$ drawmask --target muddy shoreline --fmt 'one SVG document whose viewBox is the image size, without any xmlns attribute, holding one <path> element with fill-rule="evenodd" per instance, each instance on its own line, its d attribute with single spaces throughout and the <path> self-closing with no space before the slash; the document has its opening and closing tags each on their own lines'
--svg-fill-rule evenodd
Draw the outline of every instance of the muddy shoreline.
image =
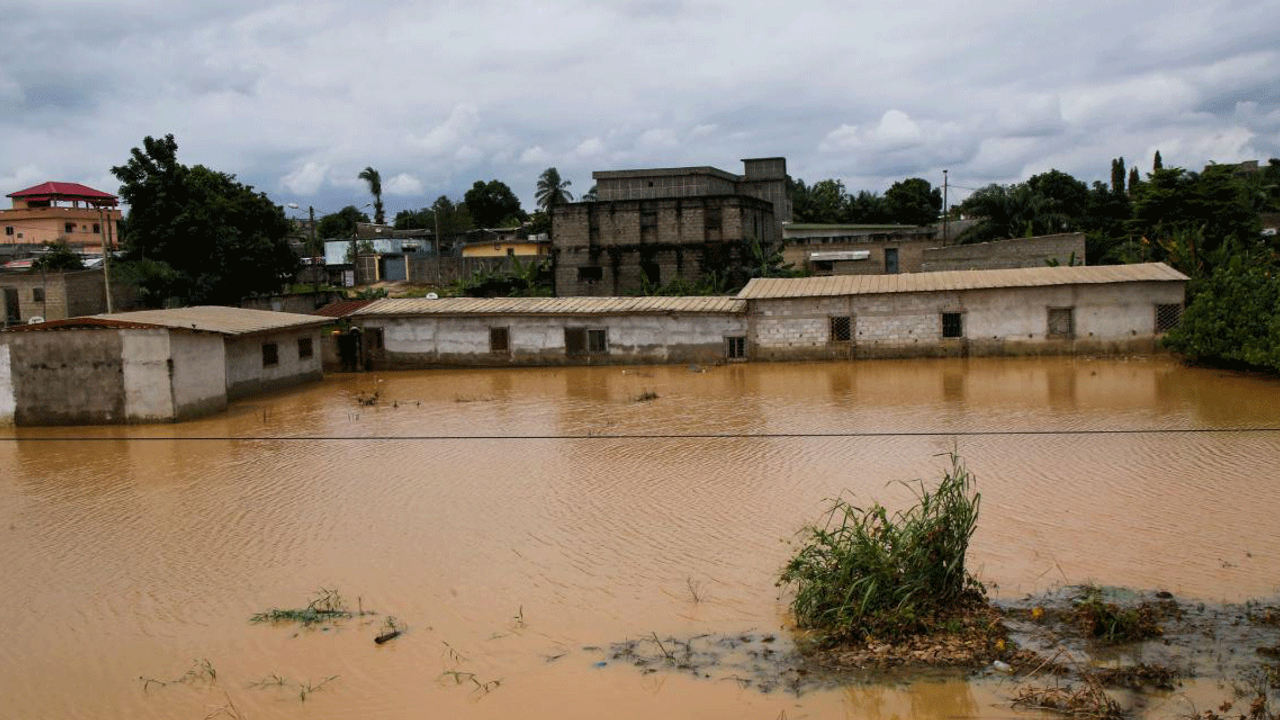
<svg viewBox="0 0 1280 720">
<path fill-rule="evenodd" d="M 1166 592 L 1068 585 L 1043 595 L 991 602 L 962 628 L 893 644 L 874 641 L 825 648 L 812 636 L 784 629 L 776 632 L 748 631 L 732 634 L 704 634 L 685 638 L 651 635 L 583 649 L 598 667 L 629 665 L 645 675 L 672 671 L 716 682 L 730 682 L 765 693 L 783 692 L 799 696 L 809 691 L 853 685 L 895 685 L 938 678 L 991 679 L 1012 684 L 1014 700 L 1021 696 L 1046 701 L 1103 691 L 1117 714 L 1083 708 L 1039 706 L 1025 701 L 1021 707 L 1100 717 L 1121 717 L 1140 710 L 1151 696 L 1175 692 L 1186 680 L 1211 680 L 1224 689 L 1223 704 L 1196 717 L 1274 717 L 1268 698 L 1280 689 L 1280 599 L 1239 603 L 1210 603 L 1180 599 Z M 1156 626 L 1148 638 L 1114 641 L 1097 637 L 1092 626 L 1079 620 L 1081 604 L 1091 596 L 1121 611 L 1149 610 Z"/>
</svg>

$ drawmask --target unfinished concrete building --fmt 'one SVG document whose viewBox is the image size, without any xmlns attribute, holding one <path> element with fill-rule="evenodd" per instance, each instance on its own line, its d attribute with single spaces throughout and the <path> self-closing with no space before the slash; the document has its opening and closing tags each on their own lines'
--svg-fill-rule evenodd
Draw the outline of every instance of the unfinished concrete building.
<svg viewBox="0 0 1280 720">
<path fill-rule="evenodd" d="M 556 293 L 561 296 L 600 296 L 633 294 L 678 280 L 693 283 L 715 276 L 731 284 L 745 282 L 745 269 L 753 260 L 755 243 L 774 244 L 782 240 L 782 223 L 790 219 L 790 204 L 786 195 L 786 158 L 745 159 L 743 176 L 706 166 L 594 172 L 598 200 L 557 205 L 552 208 L 552 237 L 556 266 Z"/>
</svg>

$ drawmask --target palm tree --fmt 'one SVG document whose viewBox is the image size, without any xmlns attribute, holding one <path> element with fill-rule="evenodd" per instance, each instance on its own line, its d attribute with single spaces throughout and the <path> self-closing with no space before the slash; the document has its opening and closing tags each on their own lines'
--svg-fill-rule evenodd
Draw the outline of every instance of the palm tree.
<svg viewBox="0 0 1280 720">
<path fill-rule="evenodd" d="M 381 199 L 382 188 L 380 174 L 377 170 L 368 165 L 357 177 L 368 182 L 371 194 L 374 196 L 374 221 L 378 224 L 384 224 L 385 219 L 383 203 Z"/>
<path fill-rule="evenodd" d="M 572 183 L 568 180 L 562 181 L 556 167 L 549 167 L 540 176 L 537 185 L 536 200 L 541 209 L 548 210 L 553 205 L 572 201 L 573 195 L 565 189 Z"/>
<path fill-rule="evenodd" d="M 584 202 L 597 202 L 597 185 L 593 184 L 589 190 L 579 198 Z"/>
</svg>

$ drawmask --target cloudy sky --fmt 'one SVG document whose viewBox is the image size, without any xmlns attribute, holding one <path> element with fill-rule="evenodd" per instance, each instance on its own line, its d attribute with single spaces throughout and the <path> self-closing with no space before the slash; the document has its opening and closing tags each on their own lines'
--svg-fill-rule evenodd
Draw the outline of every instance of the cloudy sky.
<svg viewBox="0 0 1280 720">
<path fill-rule="evenodd" d="M 1280 157 L 1280 3 L 1275 0 L 917 0 L 910 2 L 707 0 L 499 0 L 321 0 L 293 3 L 270 0 L 51 0 L 9 6 L 0 20 L 0 185 L 6 193 L 46 180 L 76 181 L 115 193 L 119 186 L 110 173 L 146 135 L 175 134 L 181 161 L 232 173 L 282 203 L 313 204 L 319 213 L 369 201 L 358 172 L 369 164 L 381 171 L 388 213 L 427 205 L 440 194 L 458 197 L 477 179 L 501 178 L 532 208 L 536 177 L 555 165 L 578 194 L 590 188 L 592 170 L 705 164 L 741 173 L 740 158 L 783 155 L 793 178 L 842 178 L 850 189 L 882 191 L 897 179 L 920 175 L 939 185 L 946 167 L 959 195 L 989 182 L 1011 182 L 1054 167 L 1091 181 L 1108 177 L 1111 157 L 1122 156 L 1146 170 L 1157 148 L 1167 164 L 1199 169 L 1204 163 Z"/>
</svg>

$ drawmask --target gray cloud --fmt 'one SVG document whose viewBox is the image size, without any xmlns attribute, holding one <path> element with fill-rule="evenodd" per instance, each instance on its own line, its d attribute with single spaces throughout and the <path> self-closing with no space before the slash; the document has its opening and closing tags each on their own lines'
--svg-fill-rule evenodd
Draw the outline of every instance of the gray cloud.
<svg viewBox="0 0 1280 720">
<path fill-rule="evenodd" d="M 326 210 L 367 200 L 357 172 L 372 164 L 388 179 L 388 211 L 423 206 L 442 193 L 456 198 L 477 179 L 501 178 L 531 207 L 537 175 L 550 164 L 585 192 L 592 170 L 653 165 L 714 165 L 734 170 L 740 157 L 786 155 L 792 175 L 810 180 L 841 177 L 851 189 L 881 190 L 912 174 L 939 181 L 944 167 L 961 187 L 1011 181 L 1054 166 L 1088 180 L 1103 179 L 1118 154 L 1143 167 L 1156 147 L 1168 163 L 1191 166 L 1280 154 L 1280 38 L 1273 2 L 1240 0 L 1112 3 L 1095 0 L 882 3 L 653 0 L 607 3 L 374 0 L 171 2 L 124 0 L 110 5 L 60 1 L 14 8 L 0 28 L 0 101 L 11 110 L 0 116 L 0 180 L 13 185 L 57 178 L 115 188 L 108 171 L 147 135 L 176 134 L 182 160 L 231 172 L 277 198 Z"/>
</svg>

